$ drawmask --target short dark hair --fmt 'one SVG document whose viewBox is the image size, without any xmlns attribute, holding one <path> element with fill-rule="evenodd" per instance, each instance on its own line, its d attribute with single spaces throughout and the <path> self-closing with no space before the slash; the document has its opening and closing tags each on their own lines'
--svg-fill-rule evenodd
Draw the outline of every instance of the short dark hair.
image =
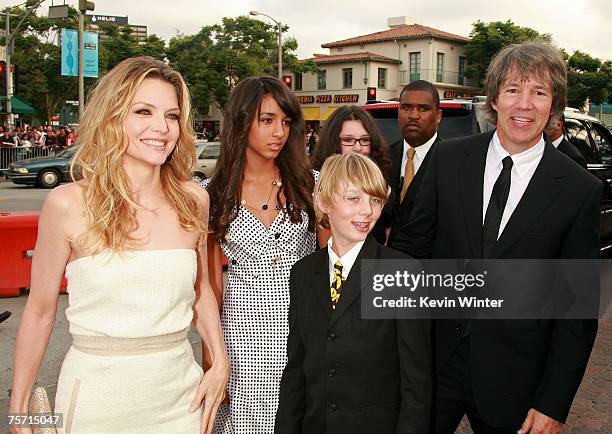
<svg viewBox="0 0 612 434">
<path fill-rule="evenodd" d="M 424 91 L 430 93 L 434 102 L 434 106 L 437 111 L 440 105 L 440 99 L 439 94 L 437 89 L 434 85 L 429 82 L 425 80 L 416 80 L 406 85 L 402 90 L 400 94 L 400 101 L 405 92 L 412 91 Z"/>
<path fill-rule="evenodd" d="M 487 96 L 486 107 L 488 118 L 493 124 L 497 124 L 497 113 L 492 105 L 497 100 L 502 82 L 508 78 L 508 74 L 514 72 L 522 78 L 532 75 L 550 83 L 553 99 L 551 109 L 551 114 L 549 122 L 556 122 L 563 113 L 567 99 L 567 68 L 559 50 L 549 43 L 542 40 L 537 40 L 519 44 L 512 44 L 500 50 L 493 58 L 488 68 L 486 78 L 486 92 Z"/>
</svg>

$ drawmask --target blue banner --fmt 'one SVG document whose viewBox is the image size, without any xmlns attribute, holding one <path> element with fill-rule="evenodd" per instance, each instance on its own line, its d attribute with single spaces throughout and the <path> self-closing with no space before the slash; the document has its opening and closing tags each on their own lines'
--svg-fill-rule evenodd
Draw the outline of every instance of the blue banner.
<svg viewBox="0 0 612 434">
<path fill-rule="evenodd" d="M 78 76 L 78 31 L 67 29 L 62 29 L 61 36 L 61 75 L 66 76 Z"/>
<path fill-rule="evenodd" d="M 84 76 L 98 78 L 98 33 L 94 32 L 84 32 Z"/>
<path fill-rule="evenodd" d="M 66 76 L 78 76 L 78 50 L 79 46 L 78 37 L 78 30 L 62 29 L 61 38 L 61 75 Z M 98 34 L 95 32 L 84 32 L 84 77 L 98 77 Z"/>
</svg>

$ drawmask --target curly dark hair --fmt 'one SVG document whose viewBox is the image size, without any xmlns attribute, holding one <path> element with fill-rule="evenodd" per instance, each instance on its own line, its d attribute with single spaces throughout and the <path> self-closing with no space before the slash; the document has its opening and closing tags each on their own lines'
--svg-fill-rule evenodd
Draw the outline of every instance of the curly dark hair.
<svg viewBox="0 0 612 434">
<path fill-rule="evenodd" d="M 342 126 L 345 121 L 355 120 L 360 121 L 363 126 L 368 132 L 372 140 L 370 154 L 370 158 L 378 165 L 385 179 L 389 184 L 391 173 L 391 162 L 389 154 L 388 146 L 374 120 L 367 111 L 357 106 L 342 106 L 333 112 L 326 123 L 321 132 L 319 140 L 315 147 L 314 152 L 311 157 L 311 161 L 312 165 L 315 170 L 320 170 L 326 158 L 334 154 L 341 154 L 340 133 Z"/>
<path fill-rule="evenodd" d="M 285 212 L 292 223 L 300 223 L 302 219 L 301 211 L 305 211 L 309 219 L 308 230 L 314 233 L 316 220 L 313 202 L 314 179 L 304 147 L 304 138 L 305 122 L 297 99 L 285 84 L 275 77 L 249 77 L 240 81 L 233 90 L 225 108 L 224 119 L 221 135 L 221 149 L 212 179 L 207 189 L 210 197 L 209 231 L 217 241 L 224 240 L 230 225 L 237 215 L 241 198 L 241 189 L 246 161 L 246 150 L 248 143 L 248 135 L 254 119 L 258 115 L 264 95 L 271 95 L 281 109 L 291 120 L 289 136 L 285 145 L 275 160 L 281 176 L 286 203 Z"/>
</svg>

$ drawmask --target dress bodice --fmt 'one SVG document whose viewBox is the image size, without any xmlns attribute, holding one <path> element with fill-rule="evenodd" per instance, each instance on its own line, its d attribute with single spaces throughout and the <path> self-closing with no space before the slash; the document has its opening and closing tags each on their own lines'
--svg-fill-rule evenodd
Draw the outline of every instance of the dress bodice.
<svg viewBox="0 0 612 434">
<path fill-rule="evenodd" d="M 66 312 L 71 334 L 106 336 L 129 338 L 163 335 L 180 331 L 189 327 L 193 317 L 192 305 L 195 299 L 194 285 L 197 273 L 197 255 L 193 249 L 168 249 L 166 250 L 147 250 L 127 251 L 119 253 L 104 251 L 98 254 L 79 258 L 67 265 L 66 276 L 68 283 L 69 304 Z"/>
</svg>

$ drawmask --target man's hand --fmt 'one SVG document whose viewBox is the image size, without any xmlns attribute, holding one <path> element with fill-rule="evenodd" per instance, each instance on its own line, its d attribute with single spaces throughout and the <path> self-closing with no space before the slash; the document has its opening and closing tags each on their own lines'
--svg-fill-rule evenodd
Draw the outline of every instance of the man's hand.
<svg viewBox="0 0 612 434">
<path fill-rule="evenodd" d="M 517 434 L 557 434 L 561 433 L 562 423 L 555 420 L 543 414 L 532 408 L 529 411 L 526 418 Z"/>
</svg>

